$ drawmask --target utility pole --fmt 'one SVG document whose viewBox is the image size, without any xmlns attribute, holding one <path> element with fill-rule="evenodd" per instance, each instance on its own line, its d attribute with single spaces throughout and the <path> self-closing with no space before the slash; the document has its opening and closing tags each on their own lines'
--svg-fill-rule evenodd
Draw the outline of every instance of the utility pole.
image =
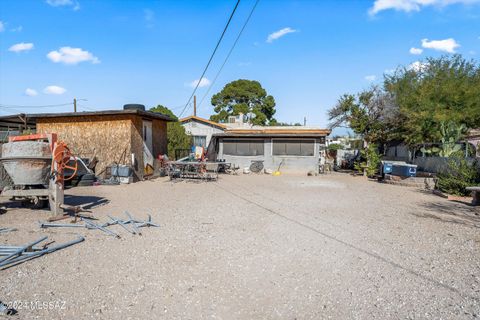
<svg viewBox="0 0 480 320">
<path fill-rule="evenodd" d="M 304 126 L 306 126 L 306 116 L 304 116 Z"/>
<path fill-rule="evenodd" d="M 196 95 L 194 95 L 194 102 L 193 100 L 194 104 L 194 116 L 196 116 Z"/>
<path fill-rule="evenodd" d="M 74 112 L 77 112 L 77 100 L 75 97 L 73 100 L 74 110 Z"/>
</svg>

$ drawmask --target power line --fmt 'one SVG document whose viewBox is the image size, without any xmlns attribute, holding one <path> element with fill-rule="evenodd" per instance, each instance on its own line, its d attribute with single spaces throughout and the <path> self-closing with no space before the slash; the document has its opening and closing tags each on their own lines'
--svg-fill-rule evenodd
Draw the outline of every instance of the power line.
<svg viewBox="0 0 480 320">
<path fill-rule="evenodd" d="M 11 111 L 17 112 L 17 113 L 21 114 L 25 113 L 23 111 L 11 108 L 8 108 L 8 111 L 4 110 L 0 110 L 0 112 L 5 113 L 3 114 L 11 115 Z"/>
<path fill-rule="evenodd" d="M 238 6 L 241 0 L 237 0 L 236 4 L 234 8 L 220 37 L 211 56 L 210 57 L 206 66 L 203 71 L 203 72 L 196 85 L 189 99 L 188 100 L 179 116 L 180 118 L 186 110 L 192 98 L 195 94 L 197 89 L 198 89 L 199 85 L 205 74 L 217 50 L 226 32 L 231 21 Z"/>
<path fill-rule="evenodd" d="M 57 107 L 70 105 L 74 104 L 71 102 L 69 103 L 60 104 L 52 105 L 42 105 L 34 106 L 14 105 L 10 105 L 0 104 L 0 107 L 3 108 L 42 108 Z"/>
<path fill-rule="evenodd" d="M 250 19 L 260 0 L 257 0 L 254 5 L 252 9 L 238 35 L 226 57 L 223 63 L 209 87 L 199 103 L 198 108 L 200 108 L 202 104 L 206 97 L 209 93 L 216 81 L 222 71 L 228 60 L 236 45 L 240 38 Z"/>
</svg>

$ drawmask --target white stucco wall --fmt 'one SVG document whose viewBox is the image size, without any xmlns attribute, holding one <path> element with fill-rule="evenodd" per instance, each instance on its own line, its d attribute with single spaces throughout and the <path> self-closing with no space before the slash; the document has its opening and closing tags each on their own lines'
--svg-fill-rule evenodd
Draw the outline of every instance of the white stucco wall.
<svg viewBox="0 0 480 320">
<path fill-rule="evenodd" d="M 222 133 L 224 131 L 211 125 L 206 124 L 193 121 L 187 121 L 189 122 L 182 123 L 182 125 L 185 129 L 187 133 L 188 134 L 194 136 L 206 136 L 206 146 L 207 148 L 209 144 L 212 136 L 212 134 L 218 133 Z"/>
<path fill-rule="evenodd" d="M 217 158 L 222 159 L 231 164 L 238 166 L 242 169 L 250 166 L 253 160 L 264 160 L 264 167 L 273 171 L 278 169 L 279 165 L 283 160 L 283 162 L 279 171 L 297 173 L 306 173 L 309 171 L 313 171 L 318 172 L 320 156 L 320 152 L 319 148 L 322 143 L 316 138 L 303 138 L 306 140 L 315 140 L 314 152 L 314 156 L 282 156 L 272 155 L 272 138 L 264 138 L 264 155 L 258 156 L 245 156 L 227 155 L 223 153 L 223 139 L 219 138 L 219 152 Z"/>
</svg>

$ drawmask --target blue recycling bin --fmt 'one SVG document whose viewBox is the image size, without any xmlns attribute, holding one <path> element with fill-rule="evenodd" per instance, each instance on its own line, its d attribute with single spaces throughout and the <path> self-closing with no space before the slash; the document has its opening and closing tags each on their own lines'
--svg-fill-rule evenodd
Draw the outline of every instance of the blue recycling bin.
<svg viewBox="0 0 480 320">
<path fill-rule="evenodd" d="M 392 163 L 384 162 L 383 165 L 383 174 L 390 174 L 392 173 L 392 169 L 393 165 Z"/>
<path fill-rule="evenodd" d="M 417 165 L 409 164 L 393 164 L 391 174 L 396 176 L 409 177 L 416 177 Z"/>
</svg>

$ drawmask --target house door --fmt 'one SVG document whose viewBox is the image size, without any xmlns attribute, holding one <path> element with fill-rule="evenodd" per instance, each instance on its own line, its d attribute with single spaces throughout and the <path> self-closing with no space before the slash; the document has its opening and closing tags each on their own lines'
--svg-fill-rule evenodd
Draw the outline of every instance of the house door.
<svg viewBox="0 0 480 320">
<path fill-rule="evenodd" d="M 149 164 L 153 167 L 153 163 L 154 159 L 153 154 L 153 150 L 152 129 L 152 122 L 150 121 L 143 121 L 143 149 L 144 163 L 144 167 L 146 167 L 148 163 Z"/>
</svg>

